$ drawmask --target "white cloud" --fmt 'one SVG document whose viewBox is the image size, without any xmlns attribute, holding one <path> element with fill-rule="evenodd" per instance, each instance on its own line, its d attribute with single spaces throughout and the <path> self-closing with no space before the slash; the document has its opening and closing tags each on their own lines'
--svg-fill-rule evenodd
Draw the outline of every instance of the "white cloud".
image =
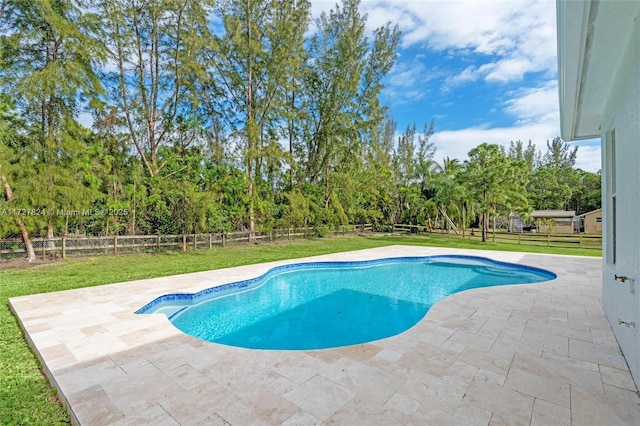
<svg viewBox="0 0 640 426">
<path fill-rule="evenodd" d="M 319 17 L 323 11 L 328 13 L 330 9 L 335 9 L 336 4 L 340 3 L 339 1 L 311 0 L 311 20 L 315 19 Z"/>
<path fill-rule="evenodd" d="M 404 33 L 406 29 L 418 27 L 421 23 L 419 17 L 412 13 L 410 9 L 398 5 L 398 1 L 376 2 L 371 2 L 363 1 L 361 4 L 361 10 L 367 14 L 367 21 L 366 28 L 369 33 L 372 33 L 374 29 L 384 26 L 388 23 L 394 25 L 398 25 L 399 29 Z"/>
<path fill-rule="evenodd" d="M 463 161 L 468 159 L 468 152 L 473 148 L 483 143 L 496 144 L 508 147 L 510 142 L 520 140 L 526 144 L 530 139 L 538 151 L 546 152 L 546 142 L 552 140 L 557 134 L 557 127 L 553 125 L 543 124 L 518 125 L 510 127 L 490 128 L 478 127 L 456 130 L 437 132 L 433 135 L 432 140 L 437 148 L 436 161 L 440 161 L 445 157 L 456 158 Z M 577 142 L 579 147 L 575 166 L 586 171 L 595 172 L 601 169 L 600 146 L 586 145 Z"/>
<path fill-rule="evenodd" d="M 424 47 L 458 56 L 474 54 L 485 55 L 485 64 L 478 64 L 475 69 L 468 68 L 450 82 L 456 84 L 483 78 L 490 82 L 503 83 L 522 80 L 526 73 L 543 71 L 556 68 L 556 54 L 555 2 L 542 0 L 502 0 L 472 1 L 412 0 L 362 0 L 360 11 L 368 16 L 366 29 L 370 35 L 374 29 L 389 23 L 397 24 L 402 31 L 401 48 Z M 323 12 L 335 8 L 337 1 L 314 0 L 311 7 L 313 20 Z"/>
<path fill-rule="evenodd" d="M 369 15 L 368 28 L 372 29 L 390 21 L 398 24 L 403 33 L 401 48 L 424 46 L 435 50 L 460 55 L 477 54 L 486 55 L 485 67 L 476 67 L 474 77 L 482 76 L 491 82 L 521 81 L 526 73 L 543 71 L 556 66 L 555 2 L 530 0 L 514 1 L 495 0 L 489 1 L 406 1 L 402 0 L 370 1 L 361 2 L 362 11 Z M 466 75 L 459 78 L 469 77 L 470 69 L 465 69 Z"/>
<path fill-rule="evenodd" d="M 546 123 L 551 124 L 557 127 L 559 123 L 558 89 L 556 80 L 549 80 L 540 87 L 528 88 L 522 88 L 516 93 L 514 93 L 512 98 L 503 103 L 505 106 L 504 111 L 516 119 L 516 125 L 529 125 L 535 123 Z"/>
<path fill-rule="evenodd" d="M 432 139 L 437 148 L 436 158 L 439 159 L 446 157 L 456 158 L 462 161 L 468 159 L 468 151 L 483 143 L 496 144 L 506 146 L 512 141 L 521 140 L 526 143 L 530 140 L 540 149 L 549 140 L 553 138 L 554 130 L 553 126 L 535 124 L 531 125 L 494 128 L 476 127 L 464 129 L 444 131 L 435 133 Z"/>
<path fill-rule="evenodd" d="M 600 139 L 593 140 L 588 140 L 571 143 L 579 146 L 577 154 L 575 167 L 580 168 L 586 171 L 595 172 L 602 169 Z"/>
<path fill-rule="evenodd" d="M 389 84 L 395 87 L 403 87 L 403 88 L 416 86 L 417 81 L 423 82 L 427 78 L 433 78 L 432 74 L 428 73 L 424 62 L 418 61 L 412 61 L 410 62 L 400 62 L 392 71 L 388 76 Z"/>
<path fill-rule="evenodd" d="M 422 55 L 416 55 L 416 57 L 409 58 L 405 60 L 400 59 L 396 64 L 387 77 L 385 81 L 386 87 L 382 95 L 389 100 L 396 106 L 405 104 L 422 99 L 429 93 L 429 87 L 428 82 L 435 79 L 442 78 L 444 74 L 436 69 L 429 69 Z"/>
<path fill-rule="evenodd" d="M 447 157 L 456 158 L 462 161 L 466 160 L 471 149 L 482 143 L 487 143 L 508 146 L 510 142 L 520 140 L 527 143 L 530 139 L 539 151 L 546 152 L 546 142 L 559 135 L 559 114 L 557 88 L 556 80 L 550 80 L 537 87 L 523 88 L 512 94 L 512 97 L 504 102 L 504 111 L 515 119 L 513 126 L 495 127 L 479 126 L 456 130 L 447 130 L 435 133 L 432 140 L 437 146 L 437 160 Z M 594 173 L 601 168 L 600 147 L 598 143 L 593 141 L 575 142 L 579 147 L 575 166 Z"/>
<path fill-rule="evenodd" d="M 91 113 L 87 112 L 80 112 L 77 118 L 77 122 L 83 126 L 88 129 L 91 129 L 93 125 L 94 121 L 93 116 Z"/>
<path fill-rule="evenodd" d="M 456 86 L 465 83 L 470 82 L 477 81 L 483 71 L 473 65 L 466 67 L 461 73 L 456 75 L 448 77 L 445 80 L 444 86 L 445 90 L 453 86 Z"/>
<path fill-rule="evenodd" d="M 512 81 L 521 81 L 526 73 L 535 69 L 531 61 L 526 58 L 520 57 L 514 57 L 512 58 L 504 59 L 492 64 L 491 71 L 486 76 L 486 80 L 490 82 L 500 82 L 504 83 Z"/>
</svg>

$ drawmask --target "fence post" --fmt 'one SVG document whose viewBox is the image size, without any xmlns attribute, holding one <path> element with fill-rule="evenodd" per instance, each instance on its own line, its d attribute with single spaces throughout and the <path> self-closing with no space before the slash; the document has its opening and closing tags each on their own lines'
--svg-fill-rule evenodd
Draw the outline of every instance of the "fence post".
<svg viewBox="0 0 640 426">
<path fill-rule="evenodd" d="M 226 239 L 225 233 L 223 230 L 222 235 L 222 245 L 223 249 L 225 247 Z"/>
<path fill-rule="evenodd" d="M 63 236 L 62 239 L 62 259 L 65 259 L 66 257 L 66 236 Z"/>
<path fill-rule="evenodd" d="M 579 237 L 579 248 L 582 248 L 582 234 L 580 234 Z"/>
<path fill-rule="evenodd" d="M 197 234 L 194 233 L 194 251 L 197 251 Z"/>
<path fill-rule="evenodd" d="M 182 248 L 183 252 L 186 252 L 186 234 L 183 234 L 182 237 Z"/>
<path fill-rule="evenodd" d="M 274 239 L 273 234 L 273 230 L 270 230 L 270 241 L 272 242 Z"/>
<path fill-rule="evenodd" d="M 290 240 L 291 240 L 291 230 L 288 226 L 287 231 L 287 239 Z"/>
<path fill-rule="evenodd" d="M 117 235 L 114 235 L 114 254 L 117 255 L 118 253 L 118 244 L 117 246 L 118 239 Z"/>
<path fill-rule="evenodd" d="M 158 253 L 160 251 L 161 243 L 161 237 L 159 233 L 157 236 L 157 249 Z"/>
<path fill-rule="evenodd" d="M 213 249 L 212 248 L 212 235 L 213 234 L 209 233 L 209 250 Z"/>
<path fill-rule="evenodd" d="M 550 247 L 550 233 L 548 233 L 547 236 L 547 247 Z"/>
</svg>

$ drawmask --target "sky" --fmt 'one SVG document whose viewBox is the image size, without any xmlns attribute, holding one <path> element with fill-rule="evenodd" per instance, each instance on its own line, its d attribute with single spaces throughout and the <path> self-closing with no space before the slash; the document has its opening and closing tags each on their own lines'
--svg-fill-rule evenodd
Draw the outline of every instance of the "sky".
<svg viewBox="0 0 640 426">
<path fill-rule="evenodd" d="M 555 0 L 483 0 L 461 1 L 439 0 L 361 0 L 360 11 L 368 15 L 367 28 L 368 32 L 389 22 L 397 24 L 402 33 L 396 64 L 387 77 L 381 98 L 398 124 L 398 133 L 415 122 L 419 131 L 433 119 L 435 124 L 435 133 L 432 139 L 437 148 L 435 160 L 441 162 L 444 157 L 466 160 L 468 151 L 483 142 L 508 146 L 511 141 L 522 140 L 526 145 L 530 139 L 539 151 L 546 152 L 546 143 L 560 134 L 557 74 Z M 601 168 L 600 139 L 569 143 L 578 146 L 576 167 L 595 173 Z M 312 0 L 312 18 L 335 7 L 336 1 Z"/>
</svg>

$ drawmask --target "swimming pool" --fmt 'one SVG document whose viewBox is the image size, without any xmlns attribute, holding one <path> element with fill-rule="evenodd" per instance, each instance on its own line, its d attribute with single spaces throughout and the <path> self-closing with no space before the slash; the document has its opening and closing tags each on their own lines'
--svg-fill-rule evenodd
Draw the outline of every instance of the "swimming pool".
<svg viewBox="0 0 640 426">
<path fill-rule="evenodd" d="M 157 298 L 138 310 L 137 314 L 164 313 L 175 327 L 186 333 L 208 341 L 234 346 L 257 349 L 304 350 L 328 348 L 363 343 L 399 334 L 419 322 L 435 302 L 451 294 L 473 288 L 509 284 L 532 283 L 555 279 L 555 274 L 542 269 L 494 261 L 486 258 L 453 255 L 444 256 L 390 258 L 355 262 L 323 262 L 295 264 L 276 267 L 259 277 L 210 288 L 194 294 L 167 294 Z"/>
</svg>

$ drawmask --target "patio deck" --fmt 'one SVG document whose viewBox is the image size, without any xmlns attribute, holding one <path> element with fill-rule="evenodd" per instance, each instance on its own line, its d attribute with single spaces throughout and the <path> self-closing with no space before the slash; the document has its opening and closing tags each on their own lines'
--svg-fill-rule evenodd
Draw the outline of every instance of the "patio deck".
<svg viewBox="0 0 640 426">
<path fill-rule="evenodd" d="M 193 292 L 219 284 L 255 277 L 276 265 L 299 262 L 303 259 L 233 268 L 9 299 L 10 305 L 24 329 L 27 338 L 76 423 L 87 425 L 253 425 L 374 424 L 495 425 L 623 425 L 640 424 L 640 397 L 601 306 L 601 259 L 577 257 L 404 246 L 392 246 L 309 258 L 303 260 L 357 260 L 387 257 L 444 254 L 466 254 L 545 268 L 558 274 L 558 279 L 549 282 L 477 289 L 455 294 L 437 303 L 416 326 L 397 336 L 355 346 L 313 351 L 262 351 L 222 346 L 187 336 L 170 325 L 164 315 L 133 315 L 134 311 L 161 294 L 172 292 Z"/>
</svg>

